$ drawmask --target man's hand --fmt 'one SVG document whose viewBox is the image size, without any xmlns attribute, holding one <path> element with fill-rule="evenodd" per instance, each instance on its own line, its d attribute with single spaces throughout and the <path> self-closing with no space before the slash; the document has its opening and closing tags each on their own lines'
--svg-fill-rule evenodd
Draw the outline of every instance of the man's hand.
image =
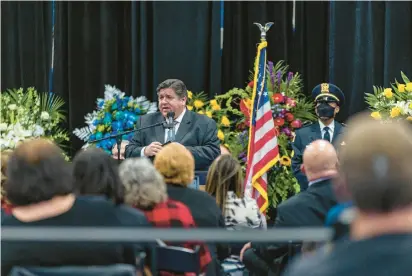
<svg viewBox="0 0 412 276">
<path fill-rule="evenodd" d="M 251 248 L 251 242 L 250 242 L 246 244 L 245 244 L 240 253 L 240 260 L 243 261 L 243 256 L 246 250 L 250 248 Z"/>
<path fill-rule="evenodd" d="M 129 141 L 122 141 L 121 146 L 120 158 L 121 160 L 125 159 L 124 156 L 126 145 L 129 144 Z M 114 159 L 118 159 L 118 155 L 117 144 L 115 144 L 112 149 L 112 156 Z"/>
<path fill-rule="evenodd" d="M 149 146 L 145 147 L 144 151 L 144 155 L 148 157 L 156 155 L 162 148 L 162 144 L 158 142 L 152 142 Z"/>
</svg>

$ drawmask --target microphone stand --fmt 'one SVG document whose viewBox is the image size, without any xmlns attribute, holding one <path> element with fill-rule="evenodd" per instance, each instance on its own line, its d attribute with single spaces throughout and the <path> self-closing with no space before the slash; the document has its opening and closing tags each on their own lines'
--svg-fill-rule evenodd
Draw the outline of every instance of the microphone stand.
<svg viewBox="0 0 412 276">
<path fill-rule="evenodd" d="M 140 129 L 135 129 L 123 132 L 117 134 L 102 138 L 93 140 L 88 143 L 92 144 L 97 143 L 101 141 L 112 139 L 116 139 L 116 143 L 118 152 L 117 155 L 118 161 L 120 164 L 120 154 L 121 148 L 122 136 L 130 133 L 142 131 L 142 130 L 158 126 L 165 126 L 165 128 L 168 128 L 168 124 L 165 122 L 161 122 L 155 124 L 139 128 Z"/>
</svg>

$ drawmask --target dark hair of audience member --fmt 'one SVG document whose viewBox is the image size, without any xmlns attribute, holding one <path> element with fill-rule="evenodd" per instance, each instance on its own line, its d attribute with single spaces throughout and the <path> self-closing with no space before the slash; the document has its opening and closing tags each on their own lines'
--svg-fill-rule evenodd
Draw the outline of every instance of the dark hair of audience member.
<svg viewBox="0 0 412 276">
<path fill-rule="evenodd" d="M 208 172 L 205 191 L 216 198 L 216 203 L 222 210 L 224 213 L 227 195 L 228 191 L 233 191 L 239 198 L 243 198 L 243 180 L 241 168 L 239 162 L 230 155 L 226 154 L 220 156 L 214 161 L 210 167 Z"/>
<path fill-rule="evenodd" d="M 123 203 L 124 197 L 124 187 L 122 186 L 118 172 L 118 166 L 116 160 L 102 150 L 97 148 L 90 148 L 78 153 L 73 160 L 73 173 L 75 190 L 77 194 L 86 195 L 104 195 L 108 198 L 113 200 L 117 204 Z"/>
<path fill-rule="evenodd" d="M 49 200 L 56 196 L 62 196 L 70 194 L 73 190 L 73 186 L 71 170 L 69 164 L 65 161 L 62 150 L 58 146 L 46 139 L 36 139 L 21 143 L 13 152 L 8 161 L 7 168 L 7 180 L 5 184 L 5 192 L 10 203 L 15 206 L 25 206 Z"/>
</svg>

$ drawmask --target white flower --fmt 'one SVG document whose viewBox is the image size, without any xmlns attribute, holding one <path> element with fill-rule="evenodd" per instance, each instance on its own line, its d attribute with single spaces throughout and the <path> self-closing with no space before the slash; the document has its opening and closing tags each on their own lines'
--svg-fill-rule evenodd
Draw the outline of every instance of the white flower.
<svg viewBox="0 0 412 276">
<path fill-rule="evenodd" d="M 8 130 L 7 129 L 8 127 L 6 123 L 0 123 L 0 131 Z"/>
<path fill-rule="evenodd" d="M 36 125 L 34 126 L 33 135 L 34 137 L 38 137 L 43 136 L 45 132 L 44 131 L 43 127 L 40 126 L 40 125 Z"/>
<path fill-rule="evenodd" d="M 50 117 L 49 113 L 45 111 L 42 111 L 40 116 L 41 120 L 48 120 Z"/>
<path fill-rule="evenodd" d="M 16 110 L 17 109 L 17 105 L 15 104 L 10 104 L 9 106 L 8 104 L 8 109 L 12 110 Z"/>
</svg>

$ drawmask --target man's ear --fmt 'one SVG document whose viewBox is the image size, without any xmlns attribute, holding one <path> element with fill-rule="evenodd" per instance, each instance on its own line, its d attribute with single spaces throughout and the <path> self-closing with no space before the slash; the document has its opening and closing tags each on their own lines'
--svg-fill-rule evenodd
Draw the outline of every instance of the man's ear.
<svg viewBox="0 0 412 276">
<path fill-rule="evenodd" d="M 339 113 L 340 109 L 339 105 L 338 107 L 337 105 L 335 109 L 335 114 Z"/>
<path fill-rule="evenodd" d="M 307 174 L 305 172 L 305 168 L 303 164 L 301 164 L 300 169 L 303 174 Z"/>
</svg>

